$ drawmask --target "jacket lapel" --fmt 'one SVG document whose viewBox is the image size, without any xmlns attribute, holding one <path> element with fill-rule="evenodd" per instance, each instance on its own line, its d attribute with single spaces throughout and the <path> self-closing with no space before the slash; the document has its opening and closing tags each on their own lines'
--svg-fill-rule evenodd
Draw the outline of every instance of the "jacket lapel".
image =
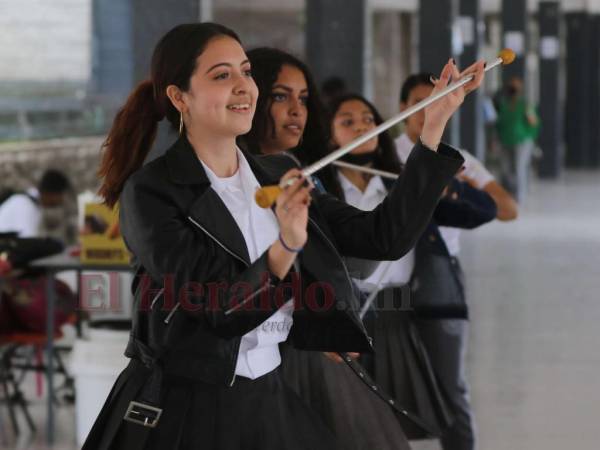
<svg viewBox="0 0 600 450">
<path fill-rule="evenodd" d="M 216 192 L 209 186 L 192 204 L 189 210 L 188 215 L 194 225 L 198 226 L 206 233 L 220 244 L 247 264 L 250 265 L 250 259 L 246 243 L 242 233 L 230 212 Z"/>
<path fill-rule="evenodd" d="M 217 240 L 219 244 L 249 265 L 250 261 L 248 250 L 242 233 L 230 212 L 219 196 L 210 186 L 210 182 L 202 165 L 185 136 L 179 139 L 167 152 L 166 157 L 170 180 L 178 184 L 198 186 L 197 195 L 188 210 L 188 217 L 194 226 L 199 227 L 213 239 Z"/>
</svg>

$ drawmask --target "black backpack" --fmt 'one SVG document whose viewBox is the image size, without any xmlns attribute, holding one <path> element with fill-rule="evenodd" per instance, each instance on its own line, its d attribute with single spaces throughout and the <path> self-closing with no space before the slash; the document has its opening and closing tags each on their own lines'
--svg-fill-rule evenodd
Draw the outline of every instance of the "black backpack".
<svg viewBox="0 0 600 450">
<path fill-rule="evenodd" d="M 17 237 L 16 233 L 0 233 L 0 257 L 7 260 L 16 268 L 25 268 L 28 263 L 36 259 L 60 253 L 64 248 L 63 244 L 55 239 L 51 238 L 21 238 Z"/>
</svg>

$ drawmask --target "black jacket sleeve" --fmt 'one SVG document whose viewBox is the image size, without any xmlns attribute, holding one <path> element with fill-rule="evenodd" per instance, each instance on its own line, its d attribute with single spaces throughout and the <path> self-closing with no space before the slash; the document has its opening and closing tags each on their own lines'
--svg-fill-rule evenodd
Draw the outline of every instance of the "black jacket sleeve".
<svg viewBox="0 0 600 450">
<path fill-rule="evenodd" d="M 495 202 L 491 196 L 482 190 L 477 189 L 464 182 L 459 182 L 455 180 L 452 184 L 451 189 L 449 194 L 441 199 L 434 213 L 434 219 L 438 225 L 468 229 L 472 229 L 494 220 L 497 213 L 497 207 Z"/>
<path fill-rule="evenodd" d="M 191 223 L 182 211 L 159 183 L 139 178 L 128 181 L 121 196 L 120 216 L 122 232 L 126 243 L 138 262 L 155 283 L 164 288 L 164 302 L 172 307 L 178 304 L 176 314 L 184 313 L 205 322 L 221 337 L 240 336 L 252 330 L 276 311 L 281 304 L 274 297 L 274 287 L 281 281 L 268 270 L 267 251 L 244 270 L 239 272 L 232 270 L 231 258 L 213 244 L 205 234 Z"/>
<path fill-rule="evenodd" d="M 340 252 L 345 256 L 379 260 L 397 260 L 412 248 L 430 220 L 444 188 L 448 185 L 465 160 L 459 152 L 442 143 L 437 152 L 425 148 L 421 143 L 417 143 L 411 153 L 401 174 L 395 182 L 384 201 L 372 211 L 362 211 L 343 202 L 328 194 L 318 195 L 318 206 L 325 217 Z"/>
</svg>

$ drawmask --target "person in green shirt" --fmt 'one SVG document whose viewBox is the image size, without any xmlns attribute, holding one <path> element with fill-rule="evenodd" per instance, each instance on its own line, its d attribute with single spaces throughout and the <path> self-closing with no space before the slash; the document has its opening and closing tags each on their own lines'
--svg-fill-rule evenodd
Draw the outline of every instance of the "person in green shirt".
<svg viewBox="0 0 600 450">
<path fill-rule="evenodd" d="M 504 175 L 517 197 L 519 204 L 523 202 L 528 191 L 529 171 L 535 142 L 539 128 L 539 118 L 534 108 L 528 104 L 522 94 L 523 88 L 522 80 L 518 77 L 513 77 L 509 80 L 504 95 L 498 100 L 498 117 L 496 125 L 499 139 L 505 155 Z"/>
</svg>

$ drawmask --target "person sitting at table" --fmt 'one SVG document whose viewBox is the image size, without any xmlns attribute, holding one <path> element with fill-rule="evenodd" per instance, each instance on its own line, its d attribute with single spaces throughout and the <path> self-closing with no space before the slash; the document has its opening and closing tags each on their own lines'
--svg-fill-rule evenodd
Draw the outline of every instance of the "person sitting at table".
<svg viewBox="0 0 600 450">
<path fill-rule="evenodd" d="M 7 190 L 4 194 L 5 200 L 0 202 L 0 233 L 15 232 L 20 238 L 39 237 L 55 237 L 62 241 L 72 241 L 74 237 L 74 230 L 64 231 L 67 227 L 63 226 L 71 223 L 69 217 L 65 217 L 65 212 L 68 205 L 69 195 L 72 191 L 70 182 L 66 175 L 60 171 L 48 168 L 43 174 L 36 187 L 31 187 L 24 191 Z"/>
<path fill-rule="evenodd" d="M 3 283 L 0 302 L 0 335 L 14 333 L 46 333 L 47 299 L 47 276 L 45 271 L 30 267 L 30 262 L 38 258 L 61 252 L 66 244 L 74 242 L 76 235 L 76 213 L 68 214 L 70 207 L 71 184 L 67 176 L 58 170 L 48 169 L 43 174 L 37 186 L 23 191 L 4 191 L 4 201 L 0 200 L 0 254 Z M 56 330 L 69 321 L 77 306 L 77 298 L 68 284 L 58 279 L 54 279 L 54 292 L 56 296 L 55 311 L 55 325 Z"/>
</svg>

